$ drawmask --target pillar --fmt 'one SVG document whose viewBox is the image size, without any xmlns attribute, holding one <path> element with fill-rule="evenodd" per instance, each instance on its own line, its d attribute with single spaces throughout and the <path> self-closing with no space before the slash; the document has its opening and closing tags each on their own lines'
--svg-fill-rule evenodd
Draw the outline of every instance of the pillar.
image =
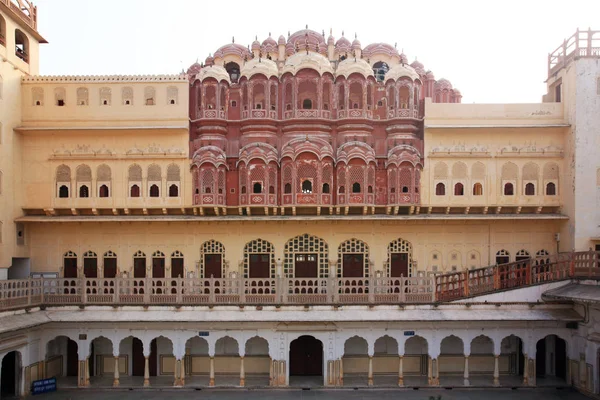
<svg viewBox="0 0 600 400">
<path fill-rule="evenodd" d="M 439 381 L 439 372 L 438 359 L 436 358 L 431 358 L 431 381 L 430 385 L 433 386 L 439 386 L 440 382 Z"/>
<path fill-rule="evenodd" d="M 113 387 L 119 387 L 120 383 L 119 378 L 120 380 L 119 371 L 119 358 L 120 357 L 116 356 L 114 358 L 114 372 Z"/>
<path fill-rule="evenodd" d="M 244 360 L 244 356 L 240 356 L 240 386 L 243 387 L 245 386 L 245 377 Z"/>
<path fill-rule="evenodd" d="M 398 386 L 402 387 L 403 385 L 404 387 L 403 368 L 403 355 L 399 355 L 399 359 L 398 376 Z"/>
<path fill-rule="evenodd" d="M 180 386 L 180 377 L 179 379 L 181 364 L 181 360 L 175 359 L 174 372 L 174 377 L 173 386 Z"/>
<path fill-rule="evenodd" d="M 369 356 L 368 375 L 368 386 L 373 386 L 373 356 Z"/>
<path fill-rule="evenodd" d="M 428 377 L 428 385 L 431 386 L 433 385 L 433 380 L 432 367 L 433 369 L 432 363 L 432 359 L 429 355 L 428 357 L 427 375 Z"/>
<path fill-rule="evenodd" d="M 214 388 L 215 384 L 214 365 L 214 356 L 212 356 L 210 357 L 209 372 L 209 386 Z"/>
<path fill-rule="evenodd" d="M 180 384 L 181 386 L 185 386 L 185 356 L 184 356 L 181 361 L 180 374 Z"/>
<path fill-rule="evenodd" d="M 144 379 L 143 386 L 146 387 L 150 386 L 149 377 L 149 357 L 145 357 L 144 375 Z"/>
<path fill-rule="evenodd" d="M 528 355 L 526 354 L 524 354 L 524 359 L 523 378 L 523 386 L 528 386 L 529 384 L 529 368 Z"/>
<path fill-rule="evenodd" d="M 339 385 L 342 386 L 344 385 L 344 381 L 343 364 L 343 358 L 344 357 L 340 358 L 339 376 Z"/>
<path fill-rule="evenodd" d="M 41 374 L 40 379 L 46 379 L 46 362 L 45 360 L 41 360 L 40 362 L 40 366 L 38 370 L 38 373 L 41 368 Z"/>
<path fill-rule="evenodd" d="M 79 360 L 78 363 L 78 387 L 85 387 L 85 379 L 86 371 L 85 373 L 86 365 L 86 361 L 84 360 Z"/>
<path fill-rule="evenodd" d="M 85 386 L 88 387 L 90 386 L 90 377 L 89 372 L 90 374 L 89 367 L 89 357 L 87 357 L 85 361 Z"/>
<path fill-rule="evenodd" d="M 463 374 L 464 380 L 464 386 L 470 386 L 469 375 L 469 355 L 465 355 L 464 358 L 464 376 Z"/>
<path fill-rule="evenodd" d="M 493 386 L 500 386 L 499 377 L 499 355 L 494 355 L 494 365 L 493 382 Z"/>
<path fill-rule="evenodd" d="M 270 362 L 269 369 L 269 386 L 274 386 L 273 381 L 273 359 L 271 358 L 269 358 Z"/>
</svg>

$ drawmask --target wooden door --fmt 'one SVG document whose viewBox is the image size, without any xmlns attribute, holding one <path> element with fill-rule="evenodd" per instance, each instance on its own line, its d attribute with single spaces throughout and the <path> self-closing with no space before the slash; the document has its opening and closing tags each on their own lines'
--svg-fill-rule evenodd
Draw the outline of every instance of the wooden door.
<svg viewBox="0 0 600 400">
<path fill-rule="evenodd" d="M 145 278 L 146 276 L 146 262 L 145 258 L 134 258 L 134 278 Z"/>
<path fill-rule="evenodd" d="M 171 261 L 171 278 L 179 278 L 179 277 L 183 278 L 184 276 L 184 259 L 182 258 L 172 258 Z"/>
<path fill-rule="evenodd" d="M 204 276 L 206 278 L 222 278 L 222 254 L 204 254 L 204 267 L 205 265 Z M 252 261 L 252 255 L 251 257 L 251 263 Z"/>
<path fill-rule="evenodd" d="M 155 278 L 165 278 L 165 259 L 163 258 L 153 258 L 152 261 L 152 277 Z"/>
<path fill-rule="evenodd" d="M 78 376 L 78 348 L 77 343 L 72 340 L 68 339 L 67 352 L 67 376 L 71 377 Z"/>
<path fill-rule="evenodd" d="M 75 258 L 64 258 L 64 277 L 67 278 L 77 278 L 78 273 L 77 268 L 77 259 Z"/>
<path fill-rule="evenodd" d="M 150 376 L 157 376 L 157 344 L 156 339 L 153 339 L 151 343 L 151 351 L 149 359 L 149 372 Z"/>
<path fill-rule="evenodd" d="M 409 275 L 408 253 L 391 253 L 390 277 L 408 277 Z"/>
<path fill-rule="evenodd" d="M 343 254 L 342 277 L 347 278 L 360 277 L 364 276 L 364 254 Z"/>
<path fill-rule="evenodd" d="M 270 278 L 270 254 L 250 254 L 249 273 L 249 278 Z"/>
<path fill-rule="evenodd" d="M 143 352 L 143 345 L 142 341 L 136 338 L 133 338 L 132 343 L 132 376 L 144 376 L 145 360 Z"/>
<path fill-rule="evenodd" d="M 104 258 L 104 278 L 114 278 L 116 277 L 117 269 L 117 259 L 115 258 Z"/>
<path fill-rule="evenodd" d="M 98 277 L 97 270 L 97 258 L 84 258 L 84 276 L 87 278 L 96 278 Z"/>
<path fill-rule="evenodd" d="M 295 376 L 321 376 L 323 372 L 323 352 L 322 343 L 313 337 L 309 336 L 302 336 L 290 343 L 290 375 Z"/>
<path fill-rule="evenodd" d="M 294 276 L 298 278 L 318 278 L 318 254 L 296 254 L 295 257 Z"/>
</svg>

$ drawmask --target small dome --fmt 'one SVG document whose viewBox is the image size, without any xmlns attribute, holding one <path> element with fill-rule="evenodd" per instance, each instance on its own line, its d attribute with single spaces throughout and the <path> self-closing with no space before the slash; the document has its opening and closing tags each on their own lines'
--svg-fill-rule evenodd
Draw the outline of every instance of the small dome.
<svg viewBox="0 0 600 400">
<path fill-rule="evenodd" d="M 318 53 L 301 51 L 288 57 L 281 73 L 282 75 L 288 72 L 292 73 L 294 75 L 300 70 L 306 68 L 312 69 L 318 71 L 321 75 L 326 72 L 333 74 L 333 69 L 328 59 L 324 56 Z"/>
<path fill-rule="evenodd" d="M 408 57 L 402 52 L 400 55 L 400 62 L 403 64 L 408 64 Z"/>
<path fill-rule="evenodd" d="M 448 89 L 448 90 L 452 89 L 452 84 L 446 79 L 443 78 L 435 82 L 435 88 L 444 89 Z"/>
<path fill-rule="evenodd" d="M 391 79 L 395 81 L 403 77 L 407 77 L 413 80 L 419 79 L 418 73 L 411 67 L 407 65 L 397 64 L 392 67 L 386 74 L 384 80 L 387 81 Z"/>
<path fill-rule="evenodd" d="M 418 61 L 416 59 L 414 62 L 410 64 L 412 68 L 413 67 L 416 70 L 420 69 L 424 69 L 424 65 Z"/>
<path fill-rule="evenodd" d="M 456 88 L 453 89 L 455 95 L 459 95 L 460 97 L 461 93 L 460 90 Z"/>
<path fill-rule="evenodd" d="M 253 40 L 252 46 L 251 44 L 251 48 L 254 52 L 254 50 L 260 50 L 260 46 L 261 46 L 260 42 L 259 42 L 256 37 L 254 42 Z"/>
<path fill-rule="evenodd" d="M 431 72 L 430 70 L 426 72 L 426 75 L 427 79 L 432 80 L 436 79 L 435 78 L 435 77 L 432 71 Z"/>
<path fill-rule="evenodd" d="M 374 43 L 365 47 L 362 52 L 363 57 L 371 57 L 374 55 L 380 54 L 392 57 L 399 55 L 397 49 L 389 44 L 383 43 Z"/>
<path fill-rule="evenodd" d="M 356 37 L 352 43 L 352 49 L 353 49 L 357 50 L 361 48 L 361 44 L 359 40 Z"/>
<path fill-rule="evenodd" d="M 286 44 L 286 40 L 284 36 L 283 35 L 280 35 L 279 39 L 278 37 L 278 44 L 281 45 L 283 44 L 284 45 Z"/>
<path fill-rule="evenodd" d="M 373 75 L 373 70 L 369 63 L 362 59 L 355 59 L 354 57 L 350 57 L 345 60 L 341 61 L 338 65 L 336 71 L 336 77 L 343 76 L 347 78 L 354 73 L 358 73 L 366 78 Z"/>
<path fill-rule="evenodd" d="M 297 44 L 300 50 L 305 50 L 307 46 L 309 51 L 317 51 L 322 46 L 326 46 L 325 40 L 322 34 L 312 30 L 306 29 L 293 33 L 288 39 L 288 45 L 291 44 L 295 48 Z"/>
<path fill-rule="evenodd" d="M 209 53 L 209 55 L 205 60 L 205 64 L 206 66 L 210 66 L 214 65 L 214 58 Z"/>
<path fill-rule="evenodd" d="M 336 42 L 335 46 L 337 47 L 344 46 L 350 47 L 351 45 L 350 41 L 346 38 L 343 36 Z"/>
<path fill-rule="evenodd" d="M 194 76 L 202 69 L 201 65 L 197 62 L 193 64 L 188 68 L 187 73 L 190 76 Z"/>
<path fill-rule="evenodd" d="M 277 65 L 274 61 L 264 58 L 259 58 L 257 57 L 246 62 L 242 67 L 240 73 L 242 77 L 246 76 L 249 80 L 254 74 L 262 74 L 269 78 L 273 76 L 278 77 L 279 72 Z"/>
<path fill-rule="evenodd" d="M 329 37 L 328 36 L 327 44 L 330 45 L 334 45 L 335 41 L 335 39 L 331 33 Z"/>
<path fill-rule="evenodd" d="M 219 58 L 222 58 L 228 55 L 233 55 L 237 56 L 242 59 L 246 57 L 251 57 L 251 55 L 247 48 L 239 44 L 235 43 L 230 43 L 219 48 L 215 55 L 217 58 L 217 52 L 219 53 Z"/>
<path fill-rule="evenodd" d="M 228 73 L 223 66 L 216 65 L 204 67 L 197 76 L 200 81 L 204 81 L 205 79 L 212 78 L 216 79 L 218 81 L 225 81 L 231 84 L 230 78 Z"/>
<path fill-rule="evenodd" d="M 262 42 L 262 46 L 265 47 L 270 46 L 275 47 L 277 46 L 277 42 L 272 38 L 270 34 L 269 33 L 269 37 Z"/>
</svg>

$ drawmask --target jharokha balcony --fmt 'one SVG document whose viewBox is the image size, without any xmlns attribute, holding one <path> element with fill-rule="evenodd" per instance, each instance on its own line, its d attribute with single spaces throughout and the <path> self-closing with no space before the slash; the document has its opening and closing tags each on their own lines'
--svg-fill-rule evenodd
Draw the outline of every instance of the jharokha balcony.
<svg viewBox="0 0 600 400">
<path fill-rule="evenodd" d="M 183 306 L 206 305 L 278 305 L 421 304 L 444 302 L 551 282 L 575 279 L 600 279 L 600 253 L 589 251 L 566 253 L 523 260 L 511 263 L 445 274 L 425 276 L 422 272 L 413 277 L 379 277 L 279 278 L 253 278 L 233 277 L 221 279 L 213 278 L 66 278 L 11 280 L 0 282 L 0 310 L 18 309 L 47 306 L 78 305 L 106 305 L 117 306 L 140 305 L 168 305 Z"/>
<path fill-rule="evenodd" d="M 242 119 L 277 119 L 277 110 L 257 109 L 250 110 L 242 110 Z"/>
</svg>

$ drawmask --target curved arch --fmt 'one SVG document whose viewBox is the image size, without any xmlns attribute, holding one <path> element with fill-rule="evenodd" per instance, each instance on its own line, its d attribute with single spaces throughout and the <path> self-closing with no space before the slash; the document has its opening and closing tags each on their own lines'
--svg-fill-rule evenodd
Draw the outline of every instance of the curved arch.
<svg viewBox="0 0 600 400">
<path fill-rule="evenodd" d="M 343 241 L 338 247 L 338 277 L 370 277 L 369 258 L 369 247 L 367 243 L 361 240 L 354 238 Z M 357 267 L 360 267 L 360 271 Z"/>
<path fill-rule="evenodd" d="M 286 243 L 284 249 L 284 273 L 285 277 L 290 278 L 296 277 L 296 270 L 297 255 L 309 255 L 316 257 L 317 277 L 328 277 L 328 245 L 322 238 L 306 233 L 290 239 Z"/>
<path fill-rule="evenodd" d="M 397 339 L 389 335 L 383 335 L 375 340 L 373 349 L 375 354 L 379 354 L 383 353 L 387 355 L 399 355 L 399 344 Z"/>
<path fill-rule="evenodd" d="M 490 336 L 483 334 L 477 336 L 472 339 L 469 346 L 470 348 L 470 354 L 484 354 L 489 355 L 495 353 L 495 345 L 494 341 Z"/>
<path fill-rule="evenodd" d="M 23 374 L 21 372 L 23 368 L 23 356 L 20 350 L 10 350 L 0 358 L 0 371 L 2 375 L 2 396 L 8 398 L 20 398 L 21 392 L 22 382 L 24 378 Z M 2 27 L 2 18 L 0 15 L 0 30 Z M 2 34 L 1 29 L 0 34 Z"/>
<path fill-rule="evenodd" d="M 502 180 L 517 180 L 518 178 L 518 169 L 517 165 L 511 162 L 506 162 L 502 167 L 501 172 L 501 176 Z"/>
<path fill-rule="evenodd" d="M 128 167 L 128 178 L 129 182 L 141 182 L 142 180 L 142 169 L 140 165 L 136 164 L 133 164 Z"/>
<path fill-rule="evenodd" d="M 364 338 L 358 335 L 354 335 L 345 340 L 344 345 L 344 351 L 343 356 L 351 355 L 368 355 L 369 351 L 368 341 Z"/>
<path fill-rule="evenodd" d="M 215 341 L 215 355 L 219 354 L 222 355 L 240 355 L 239 349 L 240 345 L 237 339 L 233 337 L 228 335 L 224 335 Z"/>
<path fill-rule="evenodd" d="M 398 277 L 402 276 L 407 277 L 412 276 L 413 264 L 413 253 L 412 244 L 408 241 L 399 237 L 388 244 L 388 257 L 386 263 L 387 277 Z"/>
<path fill-rule="evenodd" d="M 448 177 L 448 167 L 446 163 L 444 162 L 437 162 L 434 167 L 434 179 L 447 179 Z"/>
<path fill-rule="evenodd" d="M 407 339 L 404 345 L 404 355 L 417 355 L 428 354 L 429 348 L 429 344 L 426 338 L 419 335 L 415 335 Z"/>
<path fill-rule="evenodd" d="M 246 339 L 244 346 L 244 353 L 246 356 L 251 355 L 270 355 L 269 348 L 269 344 L 268 340 L 258 335 L 254 336 Z"/>
<path fill-rule="evenodd" d="M 293 139 L 286 143 L 283 147 L 281 153 L 280 161 L 283 161 L 286 157 L 290 159 L 295 162 L 299 155 L 305 152 L 313 153 L 317 158 L 320 161 L 327 157 L 334 159 L 334 153 L 331 144 L 327 141 L 318 137 L 310 137 L 301 137 Z"/>
<path fill-rule="evenodd" d="M 225 247 L 221 242 L 211 239 L 201 244 L 200 251 L 200 269 L 199 273 L 201 278 L 212 277 L 217 278 L 221 278 L 225 275 L 224 266 Z"/>
<path fill-rule="evenodd" d="M 275 258 L 274 247 L 272 243 L 263 239 L 260 238 L 249 241 L 244 247 L 244 278 L 269 278 L 275 276 Z"/>
<path fill-rule="evenodd" d="M 375 163 L 375 152 L 373 148 L 368 144 L 363 142 L 353 141 L 349 141 L 351 142 L 346 142 L 340 145 L 337 151 L 337 156 L 336 163 L 340 163 L 349 164 L 350 161 L 354 159 L 358 159 L 362 160 L 365 164 Z"/>
<path fill-rule="evenodd" d="M 76 181 L 79 182 L 91 182 L 92 178 L 92 173 L 91 169 L 88 165 L 84 164 L 80 164 L 76 169 Z"/>
<path fill-rule="evenodd" d="M 62 164 L 57 167 L 56 172 L 56 179 L 57 183 L 60 182 L 70 183 L 71 179 L 71 171 L 70 167 L 64 164 Z"/>
<path fill-rule="evenodd" d="M 441 340 L 440 345 L 440 355 L 464 355 L 465 348 L 463 339 L 455 335 L 451 334 L 451 335 L 445 337 Z"/>
<path fill-rule="evenodd" d="M 452 178 L 455 179 L 463 179 L 467 178 L 467 173 L 468 175 L 466 164 L 460 161 L 459 162 L 455 162 L 452 166 Z"/>
</svg>

